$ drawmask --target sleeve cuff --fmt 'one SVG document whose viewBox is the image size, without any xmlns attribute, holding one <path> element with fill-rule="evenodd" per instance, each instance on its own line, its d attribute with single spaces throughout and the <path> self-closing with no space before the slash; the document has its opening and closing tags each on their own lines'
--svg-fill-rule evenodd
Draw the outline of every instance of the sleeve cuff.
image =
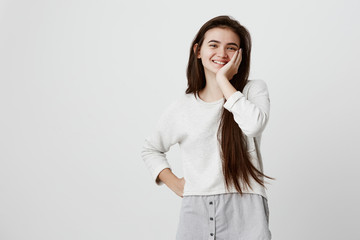
<svg viewBox="0 0 360 240">
<path fill-rule="evenodd" d="M 223 106 L 225 108 L 229 111 L 230 111 L 233 105 L 234 105 L 236 101 L 242 97 L 244 97 L 244 93 L 243 95 L 240 91 L 237 91 L 233 93 L 227 100 Z"/>
</svg>

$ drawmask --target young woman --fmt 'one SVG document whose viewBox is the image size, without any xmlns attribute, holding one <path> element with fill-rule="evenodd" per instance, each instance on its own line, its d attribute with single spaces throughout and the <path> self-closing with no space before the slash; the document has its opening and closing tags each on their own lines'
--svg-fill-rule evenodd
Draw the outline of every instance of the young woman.
<svg viewBox="0 0 360 240">
<path fill-rule="evenodd" d="M 200 29 L 191 45 L 187 73 L 188 87 L 184 95 L 175 101 L 164 111 L 159 120 L 155 132 L 145 140 L 141 155 L 155 182 L 160 186 L 165 184 L 182 199 L 176 240 L 198 240 L 213 239 L 236 240 L 240 239 L 253 240 L 267 240 L 272 238 L 269 228 L 269 212 L 264 177 L 274 179 L 263 174 L 263 168 L 260 150 L 261 135 L 269 119 L 270 102 L 267 84 L 262 80 L 248 80 L 250 68 L 251 40 L 248 30 L 234 19 L 228 16 L 218 16 L 205 23 Z M 179 178 L 173 174 L 165 153 L 176 143 L 180 145 L 184 177 Z"/>
</svg>

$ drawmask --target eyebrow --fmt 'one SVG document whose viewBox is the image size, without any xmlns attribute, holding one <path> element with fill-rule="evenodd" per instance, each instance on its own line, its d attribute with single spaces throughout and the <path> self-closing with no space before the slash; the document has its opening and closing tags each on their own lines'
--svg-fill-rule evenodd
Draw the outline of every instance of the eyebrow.
<svg viewBox="0 0 360 240">
<path fill-rule="evenodd" d="M 218 43 L 222 43 L 219 41 L 215 40 L 211 40 L 207 43 L 213 42 Z M 235 43 L 231 43 L 233 42 L 226 44 L 228 45 L 234 45 L 239 48 L 237 44 Z"/>
</svg>

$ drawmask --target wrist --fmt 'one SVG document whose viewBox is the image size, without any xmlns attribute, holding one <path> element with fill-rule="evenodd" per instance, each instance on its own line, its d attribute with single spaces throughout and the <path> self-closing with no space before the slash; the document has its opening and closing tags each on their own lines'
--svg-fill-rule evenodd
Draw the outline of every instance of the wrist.
<svg viewBox="0 0 360 240">
<path fill-rule="evenodd" d="M 170 188 L 172 188 L 177 187 L 179 180 L 179 179 L 172 171 L 168 170 L 166 173 L 166 177 L 164 177 L 164 183 Z"/>
<path fill-rule="evenodd" d="M 221 76 L 216 76 L 216 81 L 219 82 L 229 81 L 227 77 L 223 75 L 219 75 Z"/>
</svg>

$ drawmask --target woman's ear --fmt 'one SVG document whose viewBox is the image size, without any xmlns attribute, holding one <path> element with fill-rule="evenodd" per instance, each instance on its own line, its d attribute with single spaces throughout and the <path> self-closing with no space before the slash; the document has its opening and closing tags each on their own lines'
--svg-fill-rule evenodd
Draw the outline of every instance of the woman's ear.
<svg viewBox="0 0 360 240">
<path fill-rule="evenodd" d="M 196 50 L 198 46 L 198 43 L 196 43 L 195 45 L 194 43 L 193 50 L 196 55 Z M 199 59 L 200 59 L 200 48 L 196 57 Z"/>
</svg>

